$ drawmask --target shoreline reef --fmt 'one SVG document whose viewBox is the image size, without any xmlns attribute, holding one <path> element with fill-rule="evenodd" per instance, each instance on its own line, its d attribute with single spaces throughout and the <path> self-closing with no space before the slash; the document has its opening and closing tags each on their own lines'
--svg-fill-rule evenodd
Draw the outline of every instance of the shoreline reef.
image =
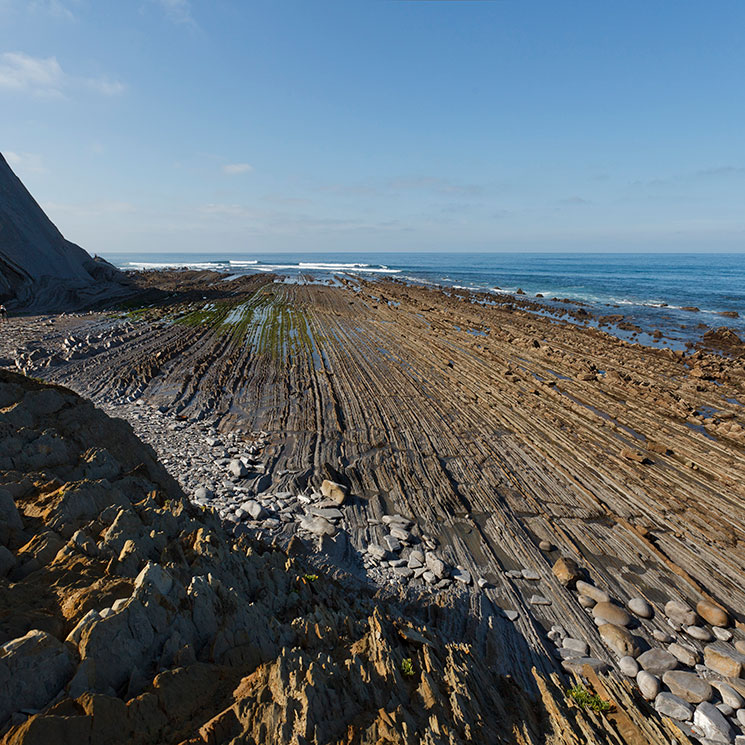
<svg viewBox="0 0 745 745">
<path fill-rule="evenodd" d="M 534 312 L 513 297 L 487 305 L 467 292 L 448 293 L 383 279 L 285 283 L 268 274 L 229 281 L 212 272 L 147 272 L 134 277 L 139 293 L 118 308 L 88 313 L 11 318 L 0 346 L 4 366 L 76 392 L 129 424 L 126 455 L 69 412 L 83 410 L 103 428 L 121 426 L 66 390 L 2 372 L 5 437 L 0 462 L 14 532 L 7 532 L 0 664 L 18 681 L 28 655 L 50 660 L 57 675 L 32 702 L 21 682 L 11 691 L 3 742 L 29 744 L 62 725 L 77 733 L 127 721 L 132 742 L 517 742 L 733 742 L 745 733 L 745 365 L 740 339 L 721 339 L 692 353 L 650 348 Z M 151 630 L 115 652 L 109 642 L 128 637 L 118 628 Z M 32 401 L 51 392 L 63 400 L 37 412 Z M 175 728 L 174 717 L 200 730 L 198 740 Z M 589 701 L 611 701 L 610 713 L 589 712 Z M 198 684 L 210 692 L 199 708 L 192 700 Z M 32 590 L 50 586 L 34 606 Z M 134 722 L 155 707 L 143 728 Z"/>
</svg>

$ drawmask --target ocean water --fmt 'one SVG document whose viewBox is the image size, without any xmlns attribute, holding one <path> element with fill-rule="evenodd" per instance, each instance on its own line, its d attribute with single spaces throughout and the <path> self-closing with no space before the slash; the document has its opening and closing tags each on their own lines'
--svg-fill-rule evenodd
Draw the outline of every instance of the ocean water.
<svg viewBox="0 0 745 745">
<path fill-rule="evenodd" d="M 260 272 L 273 272 L 294 278 L 308 274 L 322 280 L 341 274 L 365 277 L 392 277 L 411 282 L 500 293 L 515 293 L 520 288 L 530 297 L 540 292 L 550 306 L 551 298 L 568 299 L 583 303 L 594 314 L 623 316 L 648 332 L 658 328 L 671 339 L 682 341 L 697 339 L 704 330 L 699 325 L 730 327 L 741 335 L 745 334 L 745 254 L 689 254 L 485 253 L 464 254 L 426 253 L 246 254 L 112 254 L 104 256 L 122 269 L 139 269 L 187 266 L 228 272 L 233 275 Z M 737 312 L 740 318 L 729 318 L 719 315 L 723 311 Z M 699 308 L 699 313 L 681 310 L 691 306 Z M 643 342 L 648 341 L 645 334 L 637 338 Z"/>
</svg>

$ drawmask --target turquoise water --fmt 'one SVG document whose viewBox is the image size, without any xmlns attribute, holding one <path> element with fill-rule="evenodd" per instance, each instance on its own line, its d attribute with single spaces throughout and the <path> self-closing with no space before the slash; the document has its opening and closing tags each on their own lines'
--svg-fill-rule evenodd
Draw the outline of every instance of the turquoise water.
<svg viewBox="0 0 745 745">
<path fill-rule="evenodd" d="M 739 333 L 745 332 L 745 254 L 666 254 L 506 253 L 496 254 L 394 253 L 252 254 L 192 254 L 106 255 L 107 259 L 124 269 L 172 266 L 188 266 L 214 269 L 234 274 L 267 271 L 293 276 L 308 274 L 321 278 L 343 273 L 371 278 L 387 276 L 409 281 L 511 294 L 521 288 L 527 295 L 543 294 L 547 298 L 566 298 L 587 304 L 588 310 L 600 314 L 621 314 L 647 330 L 657 328 L 676 339 L 693 339 L 701 334 L 696 325 L 727 326 Z M 736 311 L 741 317 L 732 319 L 717 315 L 724 311 Z M 687 305 L 701 309 L 699 313 L 682 311 Z"/>
</svg>

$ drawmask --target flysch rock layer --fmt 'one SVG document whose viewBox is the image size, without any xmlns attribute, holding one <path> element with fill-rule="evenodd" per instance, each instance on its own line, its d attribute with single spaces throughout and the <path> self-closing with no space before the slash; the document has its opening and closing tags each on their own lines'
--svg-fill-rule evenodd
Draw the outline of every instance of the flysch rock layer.
<svg viewBox="0 0 745 745">
<path fill-rule="evenodd" d="M 535 678 L 615 670 L 677 730 L 703 737 L 707 711 L 695 718 L 694 706 L 712 704 L 739 737 L 745 714 L 730 692 L 718 685 L 743 669 L 744 504 L 743 410 L 745 379 L 741 357 L 653 350 L 525 312 L 510 301 L 382 283 L 340 280 L 333 286 L 280 284 L 263 275 L 230 281 L 209 272 L 147 273 L 139 278 L 148 307 L 121 314 L 12 319 L 0 344 L 7 365 L 69 385 L 132 423 L 139 436 L 151 443 L 195 505 L 215 510 L 234 540 L 259 540 L 307 557 L 328 576 L 354 578 L 379 593 L 440 610 L 439 625 L 453 639 L 473 643 L 484 628 L 494 647 L 489 668 L 536 695 Z M 681 679 L 700 699 L 699 705 L 679 697 Z M 662 679 L 671 670 L 686 674 L 669 677 L 677 694 Z M 683 722 L 669 715 L 691 710 Z"/>
<path fill-rule="evenodd" d="M 0 548 L 3 559 L 0 586 L 0 742 L 9 745 L 133 743 L 444 743 L 647 743 L 690 742 L 672 720 L 658 718 L 624 681 L 586 666 L 580 671 L 587 685 L 616 707 L 604 716 L 575 706 L 566 696 L 567 679 L 555 669 L 533 667 L 529 686 L 500 671 L 515 664 L 512 655 L 533 658 L 527 641 L 507 619 L 482 604 L 480 610 L 446 594 L 416 601 L 377 592 L 352 577 L 324 571 L 294 543 L 289 552 L 237 532 L 211 508 L 195 506 L 125 422 L 111 418 L 71 391 L 0 370 Z"/>
</svg>

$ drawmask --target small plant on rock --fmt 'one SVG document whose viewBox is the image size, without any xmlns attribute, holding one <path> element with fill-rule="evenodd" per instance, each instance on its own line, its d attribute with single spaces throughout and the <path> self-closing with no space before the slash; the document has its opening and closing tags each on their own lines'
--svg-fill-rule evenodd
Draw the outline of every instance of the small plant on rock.
<svg viewBox="0 0 745 745">
<path fill-rule="evenodd" d="M 317 574 L 309 574 L 307 573 L 302 575 L 301 579 L 307 583 L 318 581 L 319 577 Z"/>
<path fill-rule="evenodd" d="M 612 706 L 610 702 L 603 699 L 598 695 L 593 693 L 587 689 L 584 685 L 578 683 L 567 691 L 568 696 L 581 707 L 590 709 L 599 712 L 606 712 L 610 711 Z"/>
<path fill-rule="evenodd" d="M 413 662 L 411 658 L 404 658 L 401 663 L 401 673 L 406 677 L 413 677 L 415 673 Z"/>
</svg>

